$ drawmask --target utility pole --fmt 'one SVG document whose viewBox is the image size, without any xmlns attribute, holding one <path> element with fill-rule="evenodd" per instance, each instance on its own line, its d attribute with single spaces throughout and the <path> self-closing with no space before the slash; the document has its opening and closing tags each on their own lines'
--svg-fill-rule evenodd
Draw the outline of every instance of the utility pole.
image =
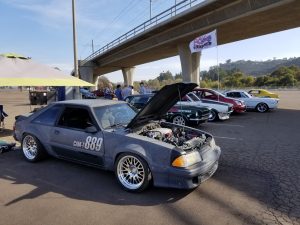
<svg viewBox="0 0 300 225">
<path fill-rule="evenodd" d="M 73 43 L 74 59 L 74 69 L 75 77 L 79 78 L 78 68 L 77 53 L 77 44 L 76 27 L 76 23 L 75 6 L 75 0 L 72 0 L 72 11 L 73 27 Z"/>
<path fill-rule="evenodd" d="M 72 13 L 73 31 L 73 42 L 74 60 L 74 73 L 76 78 L 79 78 L 78 66 L 77 53 L 77 45 L 76 28 L 76 22 L 75 5 L 75 0 L 72 0 Z M 76 99 L 80 99 L 79 87 L 74 87 L 73 92 L 73 98 Z"/>
<path fill-rule="evenodd" d="M 92 39 L 92 53 L 94 53 L 94 44 Z"/>
<path fill-rule="evenodd" d="M 150 20 L 152 17 L 152 0 L 150 0 Z"/>
</svg>

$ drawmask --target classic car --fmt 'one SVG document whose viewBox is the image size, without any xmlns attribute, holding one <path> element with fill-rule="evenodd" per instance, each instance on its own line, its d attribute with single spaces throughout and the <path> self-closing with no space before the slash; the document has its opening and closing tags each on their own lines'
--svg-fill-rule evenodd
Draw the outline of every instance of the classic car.
<svg viewBox="0 0 300 225">
<path fill-rule="evenodd" d="M 278 99 L 270 98 L 260 98 L 251 96 L 250 94 L 245 91 L 238 91 L 234 90 L 232 91 L 228 91 L 224 92 L 224 95 L 228 97 L 237 98 L 235 99 L 243 100 L 245 103 L 248 111 L 249 110 L 255 110 L 262 113 L 266 112 L 270 109 L 278 108 L 277 107 L 277 105 L 279 100 Z"/>
<path fill-rule="evenodd" d="M 229 119 L 230 115 L 233 111 L 233 105 L 229 103 L 224 103 L 216 101 L 201 99 L 192 92 L 190 92 L 182 98 L 180 98 L 182 99 L 176 103 L 180 105 L 185 105 L 201 107 L 205 106 L 211 108 L 211 112 L 208 121 L 223 120 Z"/>
<path fill-rule="evenodd" d="M 279 96 L 279 95 L 275 93 L 273 93 L 267 90 L 263 89 L 252 89 L 248 91 L 249 94 L 256 97 L 272 98 L 277 98 L 278 100 Z"/>
<path fill-rule="evenodd" d="M 194 83 L 178 83 L 164 86 L 138 113 L 127 102 L 100 99 L 94 100 L 71 100 L 52 103 L 44 108 L 32 114 L 18 116 L 15 123 L 14 136 L 16 140 L 21 142 L 21 149 L 26 160 L 30 162 L 36 162 L 48 155 L 58 158 L 96 167 L 115 172 L 116 179 L 125 190 L 135 192 L 143 191 L 151 182 L 155 186 L 190 189 L 196 187 L 202 182 L 212 176 L 217 169 L 221 150 L 216 144 L 212 135 L 198 129 L 166 122 L 160 120 L 179 99 L 196 87 Z"/>
<path fill-rule="evenodd" d="M 197 125 L 205 122 L 209 119 L 210 115 L 210 108 L 206 107 L 199 107 L 183 105 L 179 105 L 177 104 L 172 107 L 166 114 L 164 118 L 168 121 L 176 124 L 185 125 L 189 124 L 190 125 Z M 145 94 L 143 95 L 132 95 L 125 98 L 125 101 L 134 106 L 135 108 L 140 109 L 144 107 L 147 103 L 154 95 L 155 94 Z"/>
<path fill-rule="evenodd" d="M 215 90 L 204 88 L 196 88 L 192 91 L 201 99 L 204 99 L 218 101 L 222 102 L 227 103 L 233 104 L 233 108 L 234 112 L 241 113 L 246 111 L 246 107 L 243 101 L 232 98 L 227 97 L 221 93 Z"/>
</svg>

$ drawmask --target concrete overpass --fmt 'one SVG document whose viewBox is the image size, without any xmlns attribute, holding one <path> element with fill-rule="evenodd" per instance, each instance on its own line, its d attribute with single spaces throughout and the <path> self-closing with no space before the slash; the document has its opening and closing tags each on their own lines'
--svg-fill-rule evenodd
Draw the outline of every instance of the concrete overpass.
<svg viewBox="0 0 300 225">
<path fill-rule="evenodd" d="M 175 16 L 175 9 L 180 9 L 181 5 L 197 2 L 196 0 L 187 0 L 180 3 L 164 12 L 168 12 L 171 17 L 146 29 L 147 25 L 159 20 L 159 18 L 155 17 L 134 29 L 100 49 L 92 55 L 80 62 L 80 74 L 83 79 L 94 82 L 98 76 L 118 70 L 122 70 L 125 84 L 132 84 L 135 66 L 146 63 L 178 55 L 180 56 L 183 78 L 184 82 L 194 82 L 199 83 L 199 74 L 201 53 L 195 53 L 191 54 L 188 46 L 189 42 L 198 36 L 217 29 L 218 41 L 218 45 L 237 41 L 271 33 L 298 27 L 300 26 L 300 0 L 208 0 L 195 5 Z M 283 40 L 280 44 L 288 43 L 288 40 Z"/>
</svg>

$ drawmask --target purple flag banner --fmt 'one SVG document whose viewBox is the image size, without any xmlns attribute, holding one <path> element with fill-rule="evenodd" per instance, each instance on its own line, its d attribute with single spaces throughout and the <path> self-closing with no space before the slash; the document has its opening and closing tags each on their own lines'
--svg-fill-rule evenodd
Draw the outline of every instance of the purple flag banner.
<svg viewBox="0 0 300 225">
<path fill-rule="evenodd" d="M 200 52 L 204 49 L 217 46 L 217 37 L 216 30 L 215 30 L 211 32 L 203 35 L 199 37 L 198 37 L 191 42 L 190 42 L 189 46 L 192 53 L 196 52 Z"/>
</svg>

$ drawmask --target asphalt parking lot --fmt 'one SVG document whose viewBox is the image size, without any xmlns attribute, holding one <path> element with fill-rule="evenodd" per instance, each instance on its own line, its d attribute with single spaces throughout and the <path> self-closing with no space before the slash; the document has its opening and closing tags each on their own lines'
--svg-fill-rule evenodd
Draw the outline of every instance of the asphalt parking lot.
<svg viewBox="0 0 300 225">
<path fill-rule="evenodd" d="M 19 149 L 0 155 L 0 224 L 6 225 L 23 224 L 151 224 L 203 224 L 207 225 L 226 224 L 300 224 L 300 118 L 300 91 L 286 93 L 282 95 L 279 109 L 263 114 L 251 112 L 240 115 L 233 115 L 229 121 L 202 124 L 199 128 L 212 133 L 216 137 L 216 142 L 222 149 L 222 153 L 219 168 L 213 177 L 194 190 L 187 191 L 171 189 L 151 188 L 140 194 L 127 193 L 121 189 L 112 173 L 51 158 L 47 160 L 34 164 L 27 163 L 22 157 Z M 19 93 L 20 98 L 6 102 L 8 114 L 18 113 L 28 109 L 25 97 Z M 11 140 L 9 134 L 13 121 L 7 121 L 7 130 L 0 134 L 0 139 Z M 9 98 L 1 93 L 0 99 L 4 102 Z M 14 107 L 9 108 L 9 104 Z"/>
</svg>

